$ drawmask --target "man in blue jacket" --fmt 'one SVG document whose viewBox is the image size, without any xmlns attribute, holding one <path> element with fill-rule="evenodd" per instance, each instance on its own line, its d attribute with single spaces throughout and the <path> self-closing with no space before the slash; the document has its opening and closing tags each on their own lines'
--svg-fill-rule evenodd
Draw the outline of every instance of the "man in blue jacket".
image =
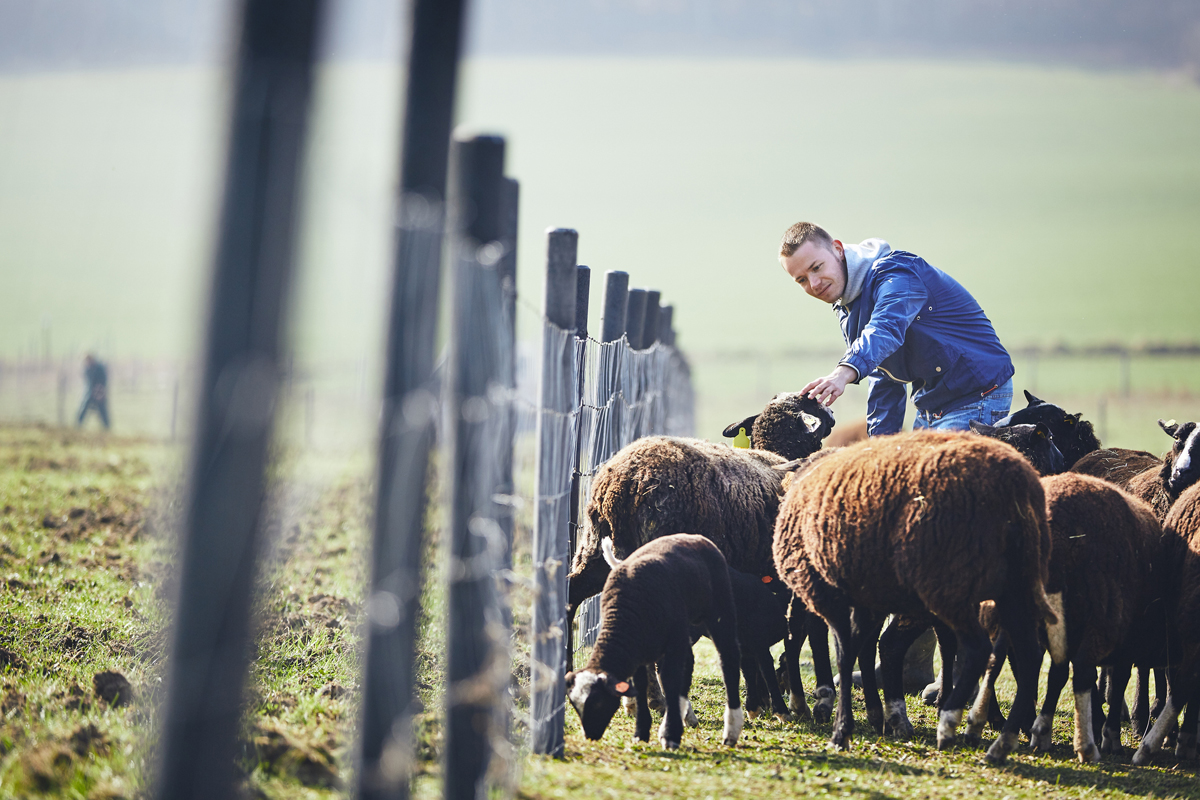
<svg viewBox="0 0 1200 800">
<path fill-rule="evenodd" d="M 848 349 L 833 372 L 806 385 L 801 391 L 829 405 L 844 393 L 846 384 L 869 378 L 867 413 L 869 436 L 897 433 L 903 428 L 907 385 L 918 413 L 913 429 L 967 430 L 972 419 L 991 425 L 1009 413 L 1012 396 L 1013 363 L 979 304 L 956 280 L 912 253 L 892 249 L 885 240 L 869 239 L 857 245 L 844 245 L 815 224 L 800 222 L 788 229 L 781 244 L 780 259 L 785 270 L 808 294 L 834 306 Z"/>
<path fill-rule="evenodd" d="M 834 306 L 848 350 L 831 374 L 808 383 L 801 391 L 829 405 L 842 395 L 846 386 L 868 376 L 867 422 L 870 437 L 902 431 L 906 404 L 906 384 L 918 413 L 913 429 L 966 430 L 971 419 L 991 425 L 1010 413 L 1014 365 L 985 314 L 970 293 L 951 277 L 912 253 L 894 250 L 882 239 L 869 239 L 857 245 L 844 245 L 814 223 L 800 222 L 786 230 L 779 251 L 784 270 L 810 295 Z M 904 681 L 906 693 L 921 691 L 926 702 L 936 702 L 941 677 L 934 680 L 932 661 L 935 638 L 929 630 L 910 649 L 905 660 Z"/>
</svg>

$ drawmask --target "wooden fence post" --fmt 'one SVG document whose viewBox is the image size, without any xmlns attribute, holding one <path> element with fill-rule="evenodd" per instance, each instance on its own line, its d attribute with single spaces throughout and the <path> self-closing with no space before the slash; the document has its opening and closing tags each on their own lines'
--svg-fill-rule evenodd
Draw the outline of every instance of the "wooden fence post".
<svg viewBox="0 0 1200 800">
<path fill-rule="evenodd" d="M 638 350 L 644 349 L 643 338 L 647 298 L 647 290 L 635 288 L 628 291 L 628 300 L 626 317 L 625 332 L 631 349 Z"/>
<path fill-rule="evenodd" d="M 439 408 L 431 381 L 434 361 L 448 155 L 462 26 L 463 0 L 412 0 L 397 213 L 379 439 L 364 665 L 360 736 L 358 744 L 357 795 L 360 800 L 403 800 L 410 796 L 410 774 L 413 757 L 412 722 L 415 699 L 415 653 L 421 598 L 421 575 L 428 462 Z"/>
<path fill-rule="evenodd" d="M 535 597 L 532 615 L 531 701 L 531 745 L 534 753 L 563 756 L 565 644 L 566 576 L 569 565 L 567 517 L 569 512 L 570 462 L 563 454 L 569 448 L 575 375 L 574 321 L 577 285 L 576 260 L 578 233 L 568 229 L 549 230 L 544 314 L 543 353 L 539 391 L 540 409 L 537 424 L 538 449 L 535 468 L 535 519 L 533 542 Z"/>
<path fill-rule="evenodd" d="M 191 451 L 189 492 L 185 507 L 179 571 L 179 592 L 167 672 L 168 695 L 161 731 L 161 761 L 154 796 L 167 800 L 230 798 L 236 796 L 234 764 L 244 701 L 243 689 L 250 643 L 250 609 L 269 444 L 279 380 L 282 320 L 292 269 L 301 168 L 321 7 L 321 0 L 247 0 L 243 5 L 226 162 L 225 182 L 215 255 L 195 440 Z"/>
</svg>

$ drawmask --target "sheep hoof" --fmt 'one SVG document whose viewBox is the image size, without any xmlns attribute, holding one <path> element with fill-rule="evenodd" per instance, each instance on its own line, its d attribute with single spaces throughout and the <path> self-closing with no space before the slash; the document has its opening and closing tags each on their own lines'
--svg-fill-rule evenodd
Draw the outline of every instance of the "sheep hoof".
<svg viewBox="0 0 1200 800">
<path fill-rule="evenodd" d="M 814 694 L 817 700 L 813 707 L 812 714 L 814 721 L 818 723 L 826 723 L 832 720 L 834 704 L 836 700 L 836 691 L 830 686 L 820 686 L 815 690 Z"/>
<path fill-rule="evenodd" d="M 1149 763 L 1153 755 L 1144 743 L 1137 750 L 1132 758 L 1132 764 L 1135 766 L 1143 766 Z"/>
<path fill-rule="evenodd" d="M 680 741 L 671 741 L 661 737 L 660 743 L 663 748 L 667 750 L 677 750 L 680 745 Z"/>
<path fill-rule="evenodd" d="M 791 694 L 789 700 L 789 709 L 795 720 L 800 721 L 812 721 L 813 715 L 802 694 Z"/>
<path fill-rule="evenodd" d="M 1194 734 L 1180 733 L 1175 750 L 1176 757 L 1181 760 L 1192 760 L 1196 758 L 1197 754 L 1197 746 Z"/>
<path fill-rule="evenodd" d="M 776 713 L 775 712 L 774 716 L 777 721 L 784 723 L 788 723 L 793 721 L 793 717 L 790 713 L 786 712 Z"/>
<path fill-rule="evenodd" d="M 1101 759 L 1101 755 L 1099 750 L 1093 742 L 1088 748 L 1077 750 L 1077 756 L 1080 762 L 1085 764 L 1092 763 L 1098 763 Z"/>
<path fill-rule="evenodd" d="M 740 708 L 735 709 L 726 707 L 724 714 L 723 739 L 723 743 L 727 746 L 732 746 L 736 745 L 744 726 L 744 711 Z"/>
<path fill-rule="evenodd" d="M 882 707 L 873 707 L 867 709 L 867 713 L 868 721 L 875 730 L 877 734 L 882 734 L 884 730 L 884 717 Z"/>
<path fill-rule="evenodd" d="M 994 765 L 1000 765 L 1005 763 L 1008 755 L 1017 746 L 1017 735 L 1014 733 L 1002 732 L 988 750 L 985 758 L 988 763 Z"/>
<path fill-rule="evenodd" d="M 1108 755 L 1119 755 L 1123 754 L 1124 750 L 1121 744 L 1119 731 L 1114 731 L 1105 727 L 1102 733 L 1102 738 L 1100 748 L 1101 753 Z"/>
<path fill-rule="evenodd" d="M 1031 729 L 1029 736 L 1031 748 L 1035 751 L 1041 753 L 1048 753 L 1051 747 L 1052 735 L 1052 727 L 1051 718 L 1045 715 L 1039 715 Z"/>
<path fill-rule="evenodd" d="M 748 720 L 756 720 L 760 713 L 758 709 L 746 709 L 745 713 Z"/>
<path fill-rule="evenodd" d="M 835 733 L 831 738 L 829 744 L 838 751 L 849 751 L 851 746 L 851 736 L 848 734 Z"/>
<path fill-rule="evenodd" d="M 953 749 L 957 743 L 957 737 L 953 734 L 947 735 L 943 735 L 939 732 L 937 739 L 937 749 L 943 751 Z"/>
<path fill-rule="evenodd" d="M 982 742 L 981 732 L 976 730 L 973 727 L 969 726 L 963 731 L 962 738 L 966 745 L 972 747 L 978 747 Z"/>
<path fill-rule="evenodd" d="M 893 736 L 899 740 L 907 740 L 911 738 L 914 732 L 914 728 L 909 720 L 898 715 L 892 715 L 885 724 L 885 733 Z"/>
</svg>

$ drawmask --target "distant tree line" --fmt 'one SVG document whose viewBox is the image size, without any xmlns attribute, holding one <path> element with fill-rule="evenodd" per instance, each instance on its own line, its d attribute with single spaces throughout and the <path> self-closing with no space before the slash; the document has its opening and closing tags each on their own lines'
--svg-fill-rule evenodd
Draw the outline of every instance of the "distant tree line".
<svg viewBox="0 0 1200 800">
<path fill-rule="evenodd" d="M 627 54 L 632 55 L 988 58 L 1103 67 L 1136 66 L 1188 70 L 1200 75 L 1200 0 L 476 0 L 472 3 L 467 52 L 479 55 Z M 213 61 L 228 51 L 227 33 L 234 0 L 0 0 L 0 70 L 13 70 Z M 334 58 L 397 58 L 402 22 L 396 0 L 340 0 L 329 4 L 333 15 L 323 48 Z"/>
</svg>

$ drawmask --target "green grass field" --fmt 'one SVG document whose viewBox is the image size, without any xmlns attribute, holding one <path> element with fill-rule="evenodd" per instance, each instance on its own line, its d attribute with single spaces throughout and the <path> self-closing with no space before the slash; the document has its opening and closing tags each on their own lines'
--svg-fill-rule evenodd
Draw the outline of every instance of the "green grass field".
<svg viewBox="0 0 1200 800">
<path fill-rule="evenodd" d="M 0 797 L 104 799 L 147 798 L 153 776 L 167 649 L 181 450 L 161 441 L 31 427 L 0 426 L 0 618 Z M 686 731 L 679 752 L 632 742 L 632 721 L 619 714 L 601 742 L 585 740 L 573 709 L 567 708 L 565 758 L 530 756 L 524 741 L 528 685 L 526 630 L 531 597 L 521 592 L 512 597 L 516 625 L 514 675 L 516 749 L 505 770 L 516 797 L 758 797 L 981 798 L 1200 797 L 1196 763 L 1180 763 L 1164 752 L 1146 769 L 1129 765 L 1134 740 L 1124 731 L 1125 754 L 1091 767 L 1076 762 L 1071 745 L 1072 697 L 1066 691 L 1057 709 L 1053 749 L 1044 756 L 1019 750 L 1002 769 L 984 766 L 982 749 L 935 750 L 935 713 L 911 698 L 908 706 L 917 734 L 907 743 L 876 736 L 856 698 L 856 738 L 848 754 L 827 749 L 831 725 L 750 720 L 736 749 L 719 744 L 723 693 L 713 647 L 701 640 L 692 695 L 702 725 Z M 265 800 L 320 800 L 350 796 L 354 781 L 353 753 L 361 698 L 359 646 L 370 494 L 367 459 L 285 449 L 277 454 L 266 518 L 267 544 L 258 582 L 254 663 L 249 676 L 239 767 L 247 796 Z M 419 654 L 419 690 L 425 711 L 416 718 L 415 797 L 440 797 L 445 595 L 436 579 L 427 586 Z M 429 514 L 427 576 L 441 578 L 440 513 Z M 97 690 L 97 674 L 119 672 L 130 684 L 126 701 L 107 701 Z M 516 570 L 530 575 L 528 506 L 518 517 Z M 1003 708 L 1010 703 L 1014 685 L 1006 672 L 998 688 Z M 807 688 L 813 685 L 807 650 L 802 661 Z"/>
<path fill-rule="evenodd" d="M 458 117 L 465 126 L 508 136 L 509 172 L 523 182 L 519 265 L 523 337 L 536 339 L 545 228 L 566 225 L 580 230 L 580 261 L 594 267 L 592 320 L 599 314 L 601 273 L 612 268 L 630 271 L 634 286 L 655 286 L 675 306 L 681 347 L 697 355 L 733 349 L 769 355 L 802 347 L 838 347 L 839 335 L 830 312 L 788 283 L 773 256 L 781 231 L 799 218 L 814 219 L 848 241 L 879 235 L 950 271 L 975 293 L 1009 345 L 1197 340 L 1200 320 L 1191 307 L 1200 285 L 1200 262 L 1191 243 L 1200 202 L 1200 86 L 1174 75 L 981 62 L 621 59 L 479 59 L 464 64 Z M 0 358 L 43 352 L 74 358 L 88 347 L 114 358 L 184 359 L 197 340 L 222 160 L 225 90 L 220 74 L 199 68 L 0 75 L 0 286 L 11 301 L 0 319 Z M 321 72 L 312 130 L 293 341 L 300 359 L 368 363 L 368 386 L 377 386 L 400 91 L 398 70 L 371 64 L 334 64 Z M 707 436 L 745 405 L 762 405 L 757 386 L 699 357 L 701 435 Z M 1105 377 L 1088 365 L 1056 375 L 1043 363 L 1034 384 L 1084 407 L 1094 405 Z M 1179 362 L 1137 381 L 1144 392 L 1197 392 L 1194 364 Z M 1147 431 L 1113 443 L 1154 449 L 1154 419 L 1172 412 L 1149 409 L 1148 416 L 1113 422 L 1114 430 Z M 798 388 L 821 371 L 775 368 L 769 389 Z M 860 415 L 861 400 L 847 400 L 846 418 Z"/>
</svg>

